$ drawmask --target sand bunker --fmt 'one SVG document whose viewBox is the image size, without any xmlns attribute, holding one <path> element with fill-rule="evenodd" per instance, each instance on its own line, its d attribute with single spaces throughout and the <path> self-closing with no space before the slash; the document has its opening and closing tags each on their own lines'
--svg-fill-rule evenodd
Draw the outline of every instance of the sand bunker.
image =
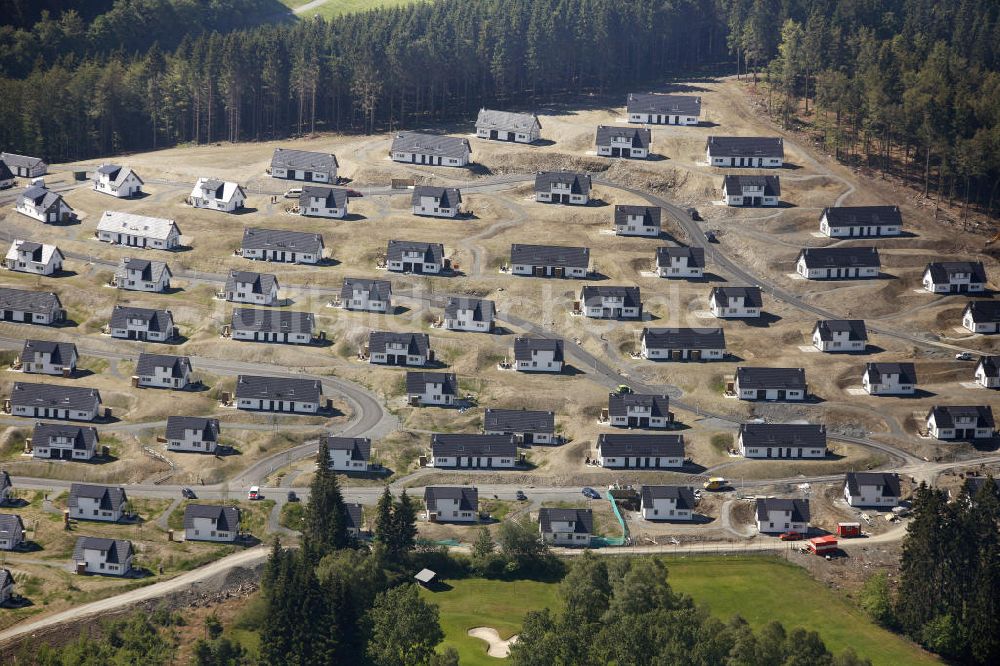
<svg viewBox="0 0 1000 666">
<path fill-rule="evenodd" d="M 489 646 L 487 654 L 492 657 L 501 658 L 508 658 L 510 650 L 510 645 L 517 641 L 517 635 L 512 636 L 509 640 L 502 640 L 495 628 L 489 627 L 476 627 L 467 631 L 468 635 L 485 641 Z"/>
</svg>

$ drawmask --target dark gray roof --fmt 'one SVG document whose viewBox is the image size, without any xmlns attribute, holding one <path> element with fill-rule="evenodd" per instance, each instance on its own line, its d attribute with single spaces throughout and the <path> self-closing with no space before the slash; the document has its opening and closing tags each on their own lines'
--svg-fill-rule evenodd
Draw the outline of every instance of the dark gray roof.
<svg viewBox="0 0 1000 666">
<path fill-rule="evenodd" d="M 116 305 L 111 317 L 110 324 L 112 328 L 126 328 L 128 320 L 142 320 L 148 322 L 148 330 L 167 332 L 173 325 L 172 314 L 167 310 L 158 310 L 128 306 Z"/>
<path fill-rule="evenodd" d="M 805 372 L 803 368 L 783 368 L 761 367 L 741 366 L 736 368 L 736 378 L 740 388 L 753 389 L 806 389 Z"/>
<path fill-rule="evenodd" d="M 876 362 L 870 362 L 866 364 L 865 372 L 869 377 L 870 382 L 875 383 L 881 383 L 881 376 L 895 374 L 899 375 L 899 382 L 906 384 L 915 384 L 917 380 L 914 363 L 898 363 Z"/>
<path fill-rule="evenodd" d="M 473 310 L 472 316 L 473 321 L 489 322 L 494 320 L 496 311 L 495 302 L 491 300 L 466 297 L 449 297 L 445 307 L 444 313 L 446 318 L 453 318 L 457 317 L 459 310 Z"/>
<path fill-rule="evenodd" d="M 994 428 L 995 424 L 992 409 L 989 405 L 967 406 L 944 406 L 934 405 L 929 412 L 927 416 L 934 415 L 936 425 L 940 428 L 949 428 L 954 427 L 954 418 L 959 417 L 970 417 L 976 420 L 977 427 L 984 428 Z"/>
<path fill-rule="evenodd" d="M 432 434 L 431 439 L 431 449 L 435 457 L 478 456 L 499 456 L 515 458 L 517 449 L 513 435 L 493 435 L 462 433 L 460 434 Z"/>
<path fill-rule="evenodd" d="M 651 417 L 669 417 L 669 396 L 664 395 L 625 393 L 609 393 L 609 413 L 613 416 L 625 416 L 630 407 L 649 407 Z"/>
<path fill-rule="evenodd" d="M 338 188 L 315 186 L 304 186 L 299 197 L 299 203 L 300 207 L 305 208 L 310 204 L 312 199 L 317 199 L 323 201 L 323 206 L 327 208 L 341 208 L 345 207 L 348 201 L 348 194 L 346 189 L 342 188 Z"/>
<path fill-rule="evenodd" d="M 44 160 L 41 158 L 23 155 L 7 152 L 0 153 L 0 158 L 9 165 L 30 169 L 40 164 L 45 164 Z"/>
<path fill-rule="evenodd" d="M 517 337 L 514 342 L 514 354 L 516 360 L 531 360 L 533 351 L 554 351 L 554 361 L 562 361 L 564 357 L 564 344 L 562 339 L 537 338 Z"/>
<path fill-rule="evenodd" d="M 724 329 L 718 328 L 643 328 L 641 336 L 648 348 L 659 349 L 726 349 Z"/>
<path fill-rule="evenodd" d="M 358 289 L 362 291 L 367 291 L 371 300 L 387 301 L 391 295 L 391 282 L 387 280 L 382 280 L 362 278 L 345 277 L 341 291 L 341 298 L 342 302 L 346 302 L 353 297 L 354 289 Z"/>
<path fill-rule="evenodd" d="M 457 395 L 458 391 L 458 385 L 455 373 L 442 373 L 418 371 L 409 371 L 406 375 L 406 389 L 408 394 L 422 394 L 425 390 L 427 384 L 434 383 L 442 384 L 442 394 L 447 395 Z"/>
<path fill-rule="evenodd" d="M 9 570 L 3 567 L 0 571 L 0 589 L 14 588 L 15 581 L 13 576 Z"/>
<path fill-rule="evenodd" d="M 674 499 L 676 504 L 676 508 L 680 510 L 694 510 L 696 502 L 694 493 L 692 488 L 683 486 L 647 485 L 642 485 L 640 493 L 641 497 L 641 501 L 644 506 L 651 505 L 655 499 Z"/>
<path fill-rule="evenodd" d="M 901 497 L 900 478 L 897 473 L 867 472 L 847 472 L 845 482 L 851 495 L 860 495 L 860 486 L 882 486 L 881 497 Z"/>
<path fill-rule="evenodd" d="M 103 510 L 112 511 L 120 509 L 128 499 L 124 488 L 119 487 L 73 483 L 70 488 L 68 499 L 68 507 L 73 508 L 79 507 L 79 498 L 87 498 L 99 501 L 99 508 Z"/>
<path fill-rule="evenodd" d="M 563 246 L 511 244 L 511 263 L 519 265 L 531 265 L 580 268 L 588 269 L 590 262 L 590 248 Z"/>
<path fill-rule="evenodd" d="M 783 138 L 767 137 L 744 137 L 722 136 L 710 136 L 707 141 L 707 148 L 710 156 L 731 157 L 784 157 Z"/>
<path fill-rule="evenodd" d="M 744 187 L 751 187 L 755 188 L 762 187 L 764 196 L 780 196 L 780 181 L 778 176 L 770 175 L 727 175 L 724 179 L 723 187 L 728 195 L 742 195 Z"/>
<path fill-rule="evenodd" d="M 614 286 L 584 285 L 581 290 L 581 299 L 587 305 L 596 304 L 600 304 L 603 298 L 611 297 L 623 299 L 623 307 L 641 307 L 640 288 L 635 286 Z"/>
<path fill-rule="evenodd" d="M 240 520 L 240 510 L 235 506 L 188 504 L 185 508 L 183 522 L 184 529 L 194 528 L 194 519 L 199 518 L 215 519 L 216 531 L 235 532 L 239 530 Z"/>
<path fill-rule="evenodd" d="M 814 334 L 818 329 L 821 341 L 832 341 L 834 333 L 848 333 L 848 340 L 855 341 L 864 341 L 868 339 L 867 332 L 864 320 L 818 320 L 814 327 Z"/>
<path fill-rule="evenodd" d="M 683 435 L 666 434 L 639 434 L 603 433 L 598 436 L 597 447 L 602 457 L 658 456 L 667 457 L 684 457 L 684 440 Z"/>
<path fill-rule="evenodd" d="M 897 206 L 846 206 L 844 207 L 830 207 L 823 210 L 822 216 L 825 216 L 830 227 L 870 226 L 901 226 L 902 222 L 901 212 Z"/>
<path fill-rule="evenodd" d="M 101 400 L 99 390 L 92 388 L 69 386 L 62 386 L 38 383 L 15 382 L 11 394 L 11 402 L 13 406 L 25 406 L 35 408 L 54 408 L 76 410 L 88 410 L 93 408 L 95 401 L 99 404 Z"/>
<path fill-rule="evenodd" d="M 42 186 L 30 186 L 23 191 L 20 196 L 22 200 L 28 200 L 35 206 L 44 209 L 48 209 L 58 204 L 62 199 L 61 195 L 55 193 Z"/>
<path fill-rule="evenodd" d="M 670 264 L 670 259 L 687 257 L 687 265 L 693 267 L 705 268 L 705 255 L 704 248 L 696 247 L 683 247 L 666 246 L 657 248 L 657 266 L 665 266 Z"/>
<path fill-rule="evenodd" d="M 550 171 L 536 173 L 534 188 L 535 192 L 550 192 L 552 185 L 555 184 L 568 185 L 572 194 L 589 195 L 592 186 L 590 174 L 585 173 L 562 171 Z"/>
<path fill-rule="evenodd" d="M 739 287 L 713 287 L 710 293 L 710 300 L 716 303 L 721 307 L 727 307 L 730 299 L 742 297 L 746 306 L 758 308 L 762 307 L 762 294 L 759 287 L 751 286 L 741 286 Z"/>
<path fill-rule="evenodd" d="M 95 448 L 99 441 L 98 431 L 94 427 L 52 423 L 37 422 L 33 428 L 32 437 L 33 447 L 43 443 L 47 444 L 58 438 L 65 438 L 73 441 L 73 450 L 87 450 Z"/>
<path fill-rule="evenodd" d="M 756 514 L 758 520 L 768 520 L 770 511 L 786 511 L 790 512 L 790 522 L 804 522 L 808 523 L 810 519 L 809 499 L 765 498 L 757 499 Z"/>
<path fill-rule="evenodd" d="M 831 247 L 829 248 L 805 248 L 800 251 L 799 259 L 804 260 L 807 269 L 871 267 L 880 267 L 880 259 L 876 247 Z"/>
<path fill-rule="evenodd" d="M 416 241 L 396 240 L 389 240 L 387 248 L 387 259 L 391 261 L 403 261 L 403 252 L 414 252 L 423 253 L 423 259 L 424 263 L 442 264 L 444 255 L 444 246 L 439 243 L 433 243 Z"/>
<path fill-rule="evenodd" d="M 159 282 L 163 277 L 166 272 L 169 280 L 170 270 L 166 263 L 158 261 L 134 258 L 123 258 L 120 265 L 116 270 L 116 276 L 121 277 L 126 277 L 128 272 L 134 271 L 139 273 L 142 280 Z"/>
<path fill-rule="evenodd" d="M 757 447 L 801 447 L 812 448 L 819 447 L 826 448 L 827 437 L 825 425 L 817 424 L 748 423 L 740 424 L 739 435 L 744 446 Z"/>
<path fill-rule="evenodd" d="M 993 378 L 1000 377 L 1000 356 L 994 355 L 981 356 L 977 364 L 976 370 L 983 369 L 987 377 Z"/>
<path fill-rule="evenodd" d="M 344 503 L 344 513 L 346 521 L 346 528 L 361 531 L 363 526 L 363 506 L 359 503 Z"/>
<path fill-rule="evenodd" d="M 319 234 L 294 231 L 257 228 L 246 228 L 243 235 L 241 247 L 245 249 L 289 251 L 299 253 L 308 253 L 316 255 L 320 255 L 324 247 L 323 237 Z"/>
<path fill-rule="evenodd" d="M 596 145 L 601 146 L 607 146 L 611 145 L 613 140 L 619 140 L 623 139 L 629 141 L 632 148 L 640 148 L 649 150 L 651 143 L 651 131 L 647 128 L 643 128 L 612 126 L 598 125 L 596 132 Z"/>
<path fill-rule="evenodd" d="M 320 401 L 322 393 L 322 383 L 318 380 L 278 377 L 239 375 L 236 388 L 236 398 L 252 399 L 280 400 L 311 403 Z"/>
<path fill-rule="evenodd" d="M 476 127 L 509 131 L 529 132 L 536 127 L 542 127 L 535 113 L 519 113 L 481 108 L 479 112 L 476 123 Z"/>
<path fill-rule="evenodd" d="M 654 206 L 630 205 L 616 205 L 614 213 L 614 221 L 616 225 L 626 225 L 628 216 L 643 216 L 643 226 L 653 226 L 657 228 L 661 227 L 661 208 Z"/>
<path fill-rule="evenodd" d="M 0 514 L 0 535 L 16 535 L 19 539 L 24 529 L 24 525 L 21 516 L 17 514 Z"/>
<path fill-rule="evenodd" d="M 136 368 L 136 374 L 140 376 L 154 375 L 156 368 L 168 368 L 170 371 L 170 376 L 174 378 L 182 378 L 191 371 L 191 365 L 189 357 L 185 356 L 166 355 L 162 354 L 141 353 L 138 360 Z"/>
<path fill-rule="evenodd" d="M 72 343 L 27 339 L 25 342 L 21 355 L 21 362 L 29 362 L 33 360 L 37 354 L 49 354 L 52 364 L 66 364 L 71 362 L 77 354 L 76 345 Z"/>
<path fill-rule="evenodd" d="M 250 271 L 231 270 L 227 278 L 224 289 L 226 291 L 235 291 L 237 284 L 251 284 L 251 293 L 258 294 L 269 294 L 273 286 L 277 287 L 278 283 L 276 276 L 273 274 L 259 273 Z"/>
<path fill-rule="evenodd" d="M 76 542 L 73 553 L 73 562 L 84 562 L 84 550 L 92 550 L 106 552 L 105 563 L 124 564 L 133 553 L 132 543 L 126 540 L 84 536 L 79 536 Z"/>
<path fill-rule="evenodd" d="M 701 98 L 697 96 L 658 94 L 650 93 L 629 93 L 627 100 L 627 114 L 646 113 L 664 115 L 701 116 Z"/>
<path fill-rule="evenodd" d="M 272 157 L 271 168 L 280 168 L 313 171 L 332 173 L 339 165 L 335 154 L 280 148 L 275 148 Z"/>
<path fill-rule="evenodd" d="M 474 487 L 451 487 L 429 486 L 425 487 L 424 500 L 428 511 L 435 511 L 437 508 L 437 500 L 458 500 L 458 510 L 478 512 L 478 489 Z"/>
<path fill-rule="evenodd" d="M 15 177 L 13 173 L 7 164 L 4 160 L 0 159 L 0 181 L 4 181 L 11 180 Z"/>
<path fill-rule="evenodd" d="M 42 314 L 48 314 L 55 310 L 63 308 L 58 295 L 52 292 L 44 292 L 0 287 L 0 310 L 11 310 Z"/>
<path fill-rule="evenodd" d="M 117 174 L 122 168 L 120 165 L 112 164 L 102 164 L 96 171 L 101 174 L 105 174 L 110 176 L 113 178 L 113 174 Z"/>
<path fill-rule="evenodd" d="M 243 308 L 235 308 L 231 317 L 232 331 L 246 331 L 276 333 L 307 333 L 311 336 L 315 327 L 315 317 L 313 313 L 282 310 L 267 310 Z"/>
<path fill-rule="evenodd" d="M 420 154 L 462 159 L 471 154 L 471 147 L 469 141 L 464 138 L 440 135 L 435 135 L 416 132 L 401 132 L 394 137 L 391 148 L 391 152 L 399 152 Z"/>
<path fill-rule="evenodd" d="M 16 249 L 18 253 L 23 253 L 31 255 L 31 259 L 34 261 L 41 261 L 44 247 L 42 244 L 31 241 L 23 241 L 16 245 Z"/>
<path fill-rule="evenodd" d="M 457 188 L 452 188 L 424 185 L 419 185 L 414 188 L 410 203 L 415 206 L 421 202 L 421 197 L 432 197 L 439 200 L 439 207 L 444 208 L 453 208 L 462 202 L 461 191 Z"/>
<path fill-rule="evenodd" d="M 370 438 L 354 437 L 325 436 L 324 440 L 327 446 L 328 450 L 347 451 L 350 453 L 350 459 L 354 461 L 369 461 L 371 450 L 371 442 Z"/>
<path fill-rule="evenodd" d="M 988 479 L 987 477 L 968 477 L 965 481 L 964 485 L 967 490 L 970 497 L 973 497 L 979 493 L 982 488 L 986 486 Z M 1000 490 L 1000 478 L 994 478 L 993 481 L 994 485 L 999 492 Z"/>
<path fill-rule="evenodd" d="M 974 323 L 995 323 L 1000 322 L 1000 301 L 975 300 L 968 302 L 962 317 L 971 312 Z"/>
<path fill-rule="evenodd" d="M 210 418 L 189 416 L 169 416 L 167 420 L 166 429 L 166 437 L 169 439 L 184 439 L 186 430 L 192 430 L 201 432 L 201 441 L 217 441 L 220 431 L 220 424 L 219 420 Z"/>
<path fill-rule="evenodd" d="M 409 355 L 427 356 L 430 346 L 428 334 L 407 332 L 403 333 L 383 331 L 372 331 L 369 336 L 369 352 L 384 351 L 388 343 L 401 344 L 405 346 Z"/>
<path fill-rule="evenodd" d="M 940 283 L 949 282 L 953 274 L 960 273 L 969 273 L 972 277 L 972 282 L 986 283 L 986 273 L 983 263 L 978 261 L 974 262 L 968 261 L 951 261 L 949 262 L 936 262 L 928 263 L 925 269 L 925 272 L 929 271 L 934 283 Z"/>
<path fill-rule="evenodd" d="M 491 409 L 487 408 L 484 415 L 484 430 L 517 433 L 529 432 L 534 433 L 555 433 L 555 423 L 554 412 L 549 411 L 502 409 Z"/>
<path fill-rule="evenodd" d="M 574 533 L 591 534 L 593 530 L 593 514 L 591 509 L 571 508 L 554 508 L 542 507 L 538 514 L 541 533 L 552 533 L 552 522 L 574 522 Z"/>
</svg>

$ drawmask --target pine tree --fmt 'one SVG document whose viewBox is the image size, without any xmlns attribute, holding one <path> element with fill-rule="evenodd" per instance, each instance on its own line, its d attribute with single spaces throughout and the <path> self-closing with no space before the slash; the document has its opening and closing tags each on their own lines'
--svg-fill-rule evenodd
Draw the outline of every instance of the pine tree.
<svg viewBox="0 0 1000 666">
<path fill-rule="evenodd" d="M 349 541 L 346 525 L 344 501 L 336 474 L 329 469 L 329 451 L 325 440 L 321 439 L 317 457 L 317 470 L 310 487 L 310 497 L 306 507 L 303 524 L 303 548 L 311 562 L 316 563 L 328 553 L 346 547 Z"/>
<path fill-rule="evenodd" d="M 417 509 L 404 488 L 393 513 L 394 549 L 397 555 L 401 556 L 413 550 L 416 546 L 417 526 Z"/>
<path fill-rule="evenodd" d="M 394 519 L 394 499 L 387 485 L 376 506 L 373 527 L 374 540 L 384 548 L 387 555 L 393 553 L 396 540 Z"/>
</svg>

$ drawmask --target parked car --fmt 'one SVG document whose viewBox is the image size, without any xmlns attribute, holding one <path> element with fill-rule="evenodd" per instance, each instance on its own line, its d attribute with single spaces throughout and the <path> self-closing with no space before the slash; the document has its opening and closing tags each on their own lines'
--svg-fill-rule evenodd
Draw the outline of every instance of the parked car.
<svg viewBox="0 0 1000 666">
<path fill-rule="evenodd" d="M 710 243 L 717 243 L 718 241 L 717 237 L 714 231 L 706 231 L 705 234 L 706 241 Z"/>
<path fill-rule="evenodd" d="M 969 361 L 973 360 L 973 355 L 968 352 L 960 352 L 955 355 L 955 360 L 965 361 Z"/>
<path fill-rule="evenodd" d="M 712 477 L 707 480 L 703 485 L 704 489 L 711 491 L 716 491 L 721 490 L 727 486 L 727 480 L 721 477 Z"/>
<path fill-rule="evenodd" d="M 528 500 L 526 495 L 523 491 L 519 490 L 515 492 L 515 496 L 516 500 L 520 501 L 524 501 Z"/>
<path fill-rule="evenodd" d="M 288 491 L 287 496 L 287 501 L 290 502 L 297 502 L 300 500 L 299 499 L 297 495 L 294 491 Z"/>
<path fill-rule="evenodd" d="M 262 495 L 261 497 L 259 486 L 253 486 L 249 489 L 248 496 L 248 500 L 256 500 L 261 499 Z"/>
<path fill-rule="evenodd" d="M 801 533 L 794 531 L 790 531 L 788 532 L 782 533 L 779 537 L 781 541 L 796 541 L 801 540 L 805 537 Z"/>
<path fill-rule="evenodd" d="M 302 188 L 291 188 L 284 193 L 284 198 L 294 199 L 300 197 L 303 191 Z"/>
<path fill-rule="evenodd" d="M 347 196 L 350 198 L 360 198 L 364 196 L 360 191 L 353 189 L 347 189 Z"/>
<path fill-rule="evenodd" d="M 691 207 L 686 210 L 692 221 L 700 221 L 700 216 L 696 208 Z"/>
<path fill-rule="evenodd" d="M 189 500 L 198 499 L 195 493 L 190 487 L 185 487 L 181 489 L 182 498 L 183 497 L 186 499 L 191 499 Z"/>
<path fill-rule="evenodd" d="M 581 490 L 583 495 L 590 499 L 600 499 L 601 497 L 597 491 L 590 487 L 585 487 Z"/>
</svg>

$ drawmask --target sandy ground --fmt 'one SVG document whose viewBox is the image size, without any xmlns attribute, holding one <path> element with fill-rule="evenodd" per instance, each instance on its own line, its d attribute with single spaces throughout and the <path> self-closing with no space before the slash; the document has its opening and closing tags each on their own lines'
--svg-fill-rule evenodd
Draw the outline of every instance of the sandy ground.
<svg viewBox="0 0 1000 666">
<path fill-rule="evenodd" d="M 510 647 L 519 637 L 515 635 L 506 640 L 501 639 L 496 629 L 489 627 L 476 627 L 468 630 L 468 635 L 485 641 L 489 646 L 487 652 L 488 656 L 498 658 L 507 658 L 510 653 Z"/>
</svg>

